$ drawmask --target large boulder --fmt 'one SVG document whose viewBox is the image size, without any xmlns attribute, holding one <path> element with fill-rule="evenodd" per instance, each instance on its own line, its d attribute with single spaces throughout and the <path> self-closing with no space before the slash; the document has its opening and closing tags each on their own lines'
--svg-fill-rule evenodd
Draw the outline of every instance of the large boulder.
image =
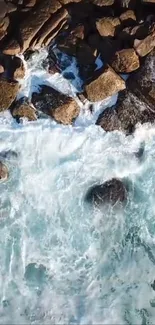
<svg viewBox="0 0 155 325">
<path fill-rule="evenodd" d="M 140 65 L 139 58 L 134 49 L 132 48 L 128 48 L 130 49 L 124 49 L 120 51 L 117 51 L 111 62 L 111 65 L 116 72 L 121 73 L 129 73 L 133 71 L 138 69 Z"/>
<path fill-rule="evenodd" d="M 8 109 L 15 99 L 18 91 L 19 89 L 19 84 L 17 82 L 9 81 L 5 79 L 0 79 L 0 112 L 5 110 Z"/>
<path fill-rule="evenodd" d="M 99 70 L 94 73 L 93 80 L 90 80 L 85 86 L 85 96 L 89 101 L 94 102 L 100 101 L 105 99 L 126 88 L 125 83 L 125 81 L 118 75 L 116 73 L 111 67 L 107 65 L 104 69 Z"/>
<path fill-rule="evenodd" d="M 103 204 L 106 203 L 110 203 L 113 205 L 114 205 L 119 202 L 124 203 L 122 202 L 126 202 L 127 198 L 127 191 L 125 186 L 122 182 L 121 180 L 113 178 L 114 179 L 109 180 L 104 183 L 100 185 L 96 185 L 89 189 L 87 193 L 85 198 L 87 202 L 92 203 L 93 203 L 98 206 Z"/>
<path fill-rule="evenodd" d="M 50 87 L 46 86 L 42 86 L 41 89 L 40 93 L 33 93 L 32 98 L 32 102 L 36 108 L 46 114 L 47 114 L 53 118 L 59 123 L 66 124 L 71 124 L 75 120 L 78 115 L 80 110 L 75 100 L 61 93 Z"/>
<path fill-rule="evenodd" d="M 109 132 L 117 130 L 121 130 L 121 124 L 119 120 L 118 115 L 115 109 L 113 107 L 111 108 L 106 108 L 99 116 L 97 120 L 96 124 L 100 126 L 107 132 Z"/>
</svg>

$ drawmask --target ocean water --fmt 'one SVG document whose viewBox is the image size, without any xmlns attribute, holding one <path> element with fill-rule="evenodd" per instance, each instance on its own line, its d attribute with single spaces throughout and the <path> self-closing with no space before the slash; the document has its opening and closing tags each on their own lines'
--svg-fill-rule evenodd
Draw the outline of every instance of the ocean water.
<svg viewBox="0 0 155 325">
<path fill-rule="evenodd" d="M 95 104 L 92 115 L 89 110 L 89 103 L 81 104 L 81 113 L 74 126 L 62 126 L 47 118 L 42 118 L 35 122 L 28 122 L 23 120 L 21 124 L 17 124 L 11 117 L 8 112 L 0 115 L 0 152 L 10 151 L 10 155 L 4 159 L 9 168 L 10 177 L 6 183 L 0 183 L 1 197 L 0 226 L 0 324 L 106 324 L 127 324 L 150 325 L 155 323 L 155 292 L 151 285 L 155 279 L 155 127 L 150 125 L 138 126 L 134 135 L 126 137 L 122 132 L 115 132 L 108 133 L 94 124 L 99 114 L 104 108 L 113 104 L 117 100 L 117 95 L 103 102 Z M 47 55 L 45 50 L 37 54 L 26 65 L 27 71 L 25 79 L 22 83 L 19 97 L 26 95 L 31 97 L 32 91 L 37 90 L 40 83 L 49 84 L 74 97 L 82 85 L 73 59 L 70 68 L 76 77 L 73 85 L 59 74 L 50 77 L 42 67 L 41 63 Z M 128 201 L 124 208 L 115 210 L 110 207 L 98 209 L 85 203 L 85 195 L 90 186 L 104 182 L 116 176 L 128 185 Z M 144 149 L 143 156 L 138 155 L 140 148 Z"/>
</svg>

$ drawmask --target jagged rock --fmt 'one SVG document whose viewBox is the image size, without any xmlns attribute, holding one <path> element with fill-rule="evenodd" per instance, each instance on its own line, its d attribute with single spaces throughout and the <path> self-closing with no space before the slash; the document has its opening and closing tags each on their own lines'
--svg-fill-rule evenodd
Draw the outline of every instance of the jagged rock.
<svg viewBox="0 0 155 325">
<path fill-rule="evenodd" d="M 0 29 L 1 33 L 3 30 L 5 32 L 7 29 L 9 25 L 9 21 L 10 22 L 8 15 L 6 18 L 5 16 L 1 22 Z"/>
<path fill-rule="evenodd" d="M 51 17 L 41 29 L 39 32 L 39 34 L 35 39 L 33 43 L 34 44 L 30 46 L 33 48 L 35 46 L 39 48 L 45 43 L 46 45 L 48 40 L 50 37 L 50 41 L 57 35 L 59 31 L 67 20 L 68 12 L 67 10 L 63 8 L 57 13 L 56 13 L 53 15 Z M 61 26 L 60 23 L 63 22 L 63 23 Z"/>
<path fill-rule="evenodd" d="M 29 104 L 25 102 L 22 103 L 20 100 L 19 104 L 17 101 L 15 104 L 12 110 L 11 109 L 12 116 L 18 120 L 21 118 L 26 118 L 30 121 L 35 121 L 37 118 L 34 108 Z"/>
<path fill-rule="evenodd" d="M 155 46 L 155 32 L 152 33 L 144 39 L 142 40 L 140 40 L 136 39 L 134 42 L 134 47 L 136 51 L 139 56 L 143 57 L 150 53 L 153 49 Z"/>
<path fill-rule="evenodd" d="M 147 37 L 150 33 L 150 25 L 146 23 L 143 24 L 134 26 L 135 27 L 127 27 L 122 30 L 118 35 L 121 40 L 125 40 L 134 41 L 137 37 L 137 39 L 142 40 Z"/>
<path fill-rule="evenodd" d="M 96 124 L 101 126 L 105 131 L 110 132 L 116 130 L 121 130 L 121 124 L 118 118 L 117 112 L 116 112 L 114 108 L 107 108 L 100 114 L 96 123 Z"/>
<path fill-rule="evenodd" d="M 104 6 L 110 6 L 114 4 L 115 0 L 91 0 L 93 4 L 94 4 L 101 7 Z"/>
<path fill-rule="evenodd" d="M 133 71 L 138 69 L 140 65 L 139 58 L 134 49 L 130 48 L 131 49 L 124 49 L 115 53 L 115 55 L 112 61 L 111 60 L 111 65 L 116 72 L 121 73 L 129 73 Z"/>
<path fill-rule="evenodd" d="M 3 53 L 13 55 L 15 55 L 21 52 L 25 52 L 30 46 L 31 43 L 39 31 L 42 27 L 48 20 L 51 16 L 51 14 L 54 14 L 57 10 L 61 8 L 61 6 L 60 2 L 56 0 L 52 1 L 48 0 L 43 0 L 45 1 L 40 1 L 36 9 L 31 11 L 27 19 L 22 21 L 19 27 L 21 41 L 22 43 L 20 46 L 16 40 L 12 39 L 7 43 L 3 51 Z"/>
<path fill-rule="evenodd" d="M 113 205 L 114 205 L 119 202 L 124 203 L 122 202 L 126 202 L 127 198 L 127 191 L 125 186 L 122 182 L 121 180 L 113 178 L 114 179 L 109 180 L 104 183 L 100 185 L 96 185 L 89 189 L 87 193 L 85 198 L 87 202 L 92 203 L 93 203 L 98 206 L 103 204 L 106 203 L 110 203 Z"/>
<path fill-rule="evenodd" d="M 126 11 L 120 15 L 120 18 L 121 22 L 130 21 L 136 21 L 136 17 L 135 14 L 133 10 L 128 10 Z"/>
<path fill-rule="evenodd" d="M 92 102 L 100 101 L 105 99 L 105 98 L 109 97 L 118 92 L 121 90 L 125 89 L 125 83 L 123 79 L 118 75 L 116 73 L 112 68 L 107 65 L 104 69 L 97 70 L 95 74 L 94 73 L 94 77 L 85 87 L 85 95 L 88 100 Z"/>
<path fill-rule="evenodd" d="M 109 36 L 113 36 L 115 35 L 118 28 L 119 25 L 120 27 L 120 22 L 119 18 L 109 17 L 105 17 L 100 19 L 96 22 L 96 27 L 100 35 L 105 37 Z"/>
<path fill-rule="evenodd" d="M 24 6 L 26 7 L 30 7 L 30 8 L 35 6 L 35 5 L 37 1 L 38 0 L 28 0 L 24 1 Z"/>
<path fill-rule="evenodd" d="M 5 79 L 0 79 L 0 111 L 4 111 L 4 110 L 8 109 L 15 99 L 18 91 L 19 89 L 19 84 L 16 82 L 12 82 Z"/>
<path fill-rule="evenodd" d="M 4 68 L 1 64 L 0 66 L 0 73 L 1 75 L 4 71 Z"/>
<path fill-rule="evenodd" d="M 9 172 L 7 167 L 4 163 L 0 161 L 0 181 L 4 181 L 8 179 L 9 176 Z"/>
<path fill-rule="evenodd" d="M 60 93 L 54 89 L 50 87 L 46 86 L 42 86 L 41 88 L 41 92 L 39 93 L 33 93 L 32 98 L 32 102 L 37 109 L 49 115 L 53 118 L 59 123 L 66 124 L 71 124 L 79 114 L 79 108 L 76 102 L 71 98 L 67 96 Z"/>
</svg>

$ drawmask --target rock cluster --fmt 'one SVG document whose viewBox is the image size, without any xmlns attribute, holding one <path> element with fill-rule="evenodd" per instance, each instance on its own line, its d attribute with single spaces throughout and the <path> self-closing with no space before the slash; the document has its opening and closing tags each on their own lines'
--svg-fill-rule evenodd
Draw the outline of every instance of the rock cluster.
<svg viewBox="0 0 155 325">
<path fill-rule="evenodd" d="M 13 117 L 18 121 L 26 117 L 29 121 L 37 119 L 40 111 L 48 115 L 59 123 L 71 124 L 79 114 L 79 108 L 75 100 L 49 87 L 40 85 L 40 93 L 33 93 L 31 102 L 25 98 L 20 101 L 15 101 L 19 88 L 18 81 L 25 77 L 25 67 L 18 54 L 23 54 L 26 58 L 34 51 L 46 46 L 49 50 L 48 58 L 49 62 L 48 73 L 60 72 L 62 68 L 52 49 L 52 40 L 59 51 L 76 58 L 80 75 L 83 80 L 83 96 L 92 103 L 101 101 L 119 92 L 119 98 L 117 103 L 114 107 L 106 109 L 99 117 L 97 123 L 107 131 L 122 130 L 128 133 L 133 131 L 137 123 L 154 122 L 155 92 L 155 85 L 154 78 L 148 67 L 154 65 L 155 57 L 155 1 L 151 0 L 50 0 L 0 0 L 0 111 L 10 109 Z M 99 56 L 104 66 L 98 70 L 96 61 Z M 130 77 L 125 81 L 126 73 Z"/>
</svg>

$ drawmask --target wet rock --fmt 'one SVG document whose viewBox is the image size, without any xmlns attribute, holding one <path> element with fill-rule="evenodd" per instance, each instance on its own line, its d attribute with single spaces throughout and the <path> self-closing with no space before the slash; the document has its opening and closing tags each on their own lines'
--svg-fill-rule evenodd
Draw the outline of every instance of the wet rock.
<svg viewBox="0 0 155 325">
<path fill-rule="evenodd" d="M 27 118 L 29 122 L 30 121 L 34 121 L 38 118 L 37 117 L 36 113 L 34 109 L 30 104 L 25 101 L 21 100 L 17 101 L 19 102 L 16 102 L 11 110 L 12 116 L 18 120 L 21 118 Z"/>
<path fill-rule="evenodd" d="M 60 93 L 54 89 L 50 87 L 46 86 L 42 86 L 41 88 L 41 92 L 39 93 L 33 93 L 32 98 L 32 102 L 37 109 L 47 114 L 53 118 L 59 123 L 66 124 L 72 124 L 72 123 L 78 115 L 80 110 L 76 102 L 71 98 L 67 96 Z"/>
<path fill-rule="evenodd" d="M 82 24 L 79 25 L 73 29 L 71 31 L 71 35 L 75 35 L 73 36 L 82 40 L 85 38 L 85 26 Z"/>
<path fill-rule="evenodd" d="M 28 0 L 24 1 L 24 6 L 26 7 L 30 7 L 30 8 L 35 6 L 35 5 L 37 1 L 38 0 Z"/>
<path fill-rule="evenodd" d="M 110 36 L 114 36 L 116 34 L 118 27 L 119 25 L 120 27 L 120 20 L 118 18 L 110 17 L 106 17 L 99 19 L 96 23 L 96 27 L 100 35 L 105 37 Z"/>
<path fill-rule="evenodd" d="M 145 38 L 146 39 L 140 40 L 136 39 L 134 42 L 134 47 L 136 51 L 139 56 L 143 57 L 150 53 L 153 49 L 155 46 L 155 32 L 152 33 Z"/>
<path fill-rule="evenodd" d="M 16 57 L 14 57 L 13 60 L 12 64 L 13 74 L 13 78 L 16 79 L 23 79 L 25 76 L 25 68 L 23 62 L 20 58 Z"/>
<path fill-rule="evenodd" d="M 151 28 L 149 24 L 145 23 L 144 24 L 133 26 L 135 27 L 127 27 L 122 30 L 119 34 L 119 38 L 122 40 L 127 40 L 133 43 L 133 42 L 136 38 L 140 40 L 142 40 L 147 37 L 150 33 L 150 28 Z"/>
<path fill-rule="evenodd" d="M 85 96 L 89 101 L 93 102 L 100 101 L 106 98 L 111 96 L 121 90 L 125 89 L 125 83 L 123 79 L 118 75 L 115 72 L 111 67 L 107 65 L 104 69 L 97 70 L 92 80 L 85 86 Z"/>
<path fill-rule="evenodd" d="M 111 65 L 116 72 L 121 73 L 129 73 L 133 71 L 138 69 L 140 65 L 139 58 L 134 49 L 130 48 L 131 49 L 124 49 L 115 53 L 115 55 L 112 61 L 111 60 Z"/>
<path fill-rule="evenodd" d="M 114 205 L 118 202 L 124 203 L 127 199 L 127 191 L 124 184 L 118 179 L 112 178 L 114 179 L 109 180 L 104 183 L 100 185 L 96 185 L 89 190 L 88 191 L 85 198 L 87 202 L 92 203 L 93 203 L 98 206 L 99 205 L 106 203 L 110 203 L 113 205 Z"/>
<path fill-rule="evenodd" d="M 5 159 L 13 159 L 11 158 L 16 159 L 18 158 L 18 156 L 17 152 L 16 152 L 12 150 L 8 150 L 4 151 L 1 151 L 0 154 L 0 160 Z"/>
<path fill-rule="evenodd" d="M 0 79 L 0 111 L 4 111 L 4 110 L 8 109 L 15 99 L 18 91 L 19 89 L 19 84 L 16 82 L 9 81 L 5 79 Z"/>
<path fill-rule="evenodd" d="M 9 175 L 8 169 L 6 165 L 2 162 L 0 160 L 0 181 L 4 181 L 8 179 Z"/>
<path fill-rule="evenodd" d="M 107 108 L 100 114 L 96 123 L 96 124 L 101 126 L 105 131 L 109 132 L 117 130 L 121 130 L 121 124 L 118 118 L 117 112 L 116 112 L 114 108 Z"/>
</svg>

